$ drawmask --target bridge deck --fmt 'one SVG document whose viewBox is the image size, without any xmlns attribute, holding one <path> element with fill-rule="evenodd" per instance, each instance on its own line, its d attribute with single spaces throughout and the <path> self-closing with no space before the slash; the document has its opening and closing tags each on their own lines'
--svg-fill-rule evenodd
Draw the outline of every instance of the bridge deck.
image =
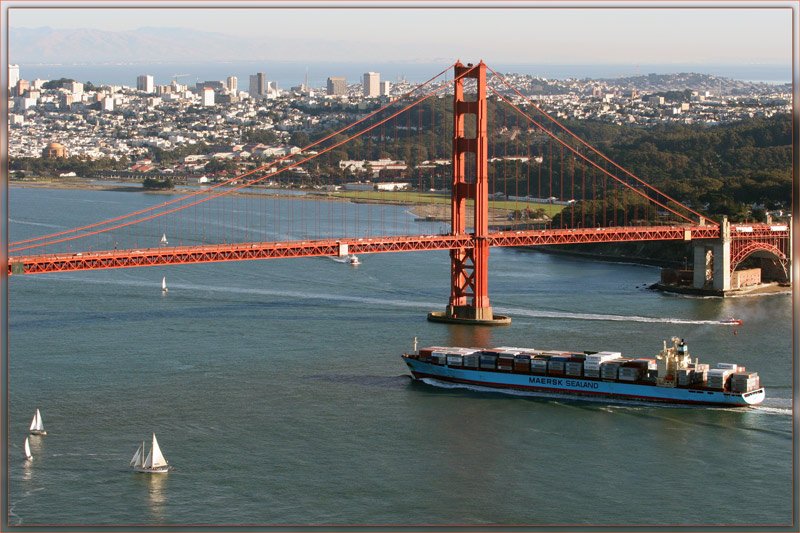
<svg viewBox="0 0 800 533">
<path fill-rule="evenodd" d="M 338 256 L 344 244 L 349 253 L 357 254 L 471 248 L 474 243 L 472 234 L 458 235 L 427 235 L 313 240 L 150 248 L 144 249 L 45 254 L 9 257 L 8 274 L 25 274 L 196 263 L 295 257 Z M 490 246 L 522 246 L 660 240 L 686 240 L 719 238 L 719 226 L 653 226 L 649 227 L 622 227 L 534 230 L 495 232 L 486 237 Z"/>
</svg>

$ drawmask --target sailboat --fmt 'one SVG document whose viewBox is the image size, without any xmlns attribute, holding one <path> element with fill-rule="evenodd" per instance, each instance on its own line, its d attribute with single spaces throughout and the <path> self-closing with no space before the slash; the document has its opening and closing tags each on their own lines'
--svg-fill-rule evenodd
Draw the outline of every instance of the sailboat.
<svg viewBox="0 0 800 533">
<path fill-rule="evenodd" d="M 26 456 L 26 460 L 31 460 L 33 457 L 30 450 L 29 439 L 27 436 L 24 445 L 25 454 Z"/>
<path fill-rule="evenodd" d="M 167 239 L 165 234 L 162 234 L 162 239 L 161 237 L 160 244 L 163 245 L 167 245 L 168 243 Z"/>
<path fill-rule="evenodd" d="M 166 284 L 165 277 L 162 277 L 162 281 L 161 284 L 162 288 L 162 292 L 167 292 L 168 290 Z"/>
<path fill-rule="evenodd" d="M 162 454 L 154 433 L 153 432 L 151 448 L 146 457 L 144 456 L 145 448 L 145 442 L 143 441 L 141 446 L 137 450 L 130 463 L 135 472 L 150 473 L 167 473 L 170 469 L 167 462 Z"/>
<path fill-rule="evenodd" d="M 46 431 L 44 429 L 42 420 L 41 415 L 39 409 L 37 409 L 35 414 L 32 420 L 29 430 L 31 434 L 40 435 L 46 435 Z"/>
</svg>

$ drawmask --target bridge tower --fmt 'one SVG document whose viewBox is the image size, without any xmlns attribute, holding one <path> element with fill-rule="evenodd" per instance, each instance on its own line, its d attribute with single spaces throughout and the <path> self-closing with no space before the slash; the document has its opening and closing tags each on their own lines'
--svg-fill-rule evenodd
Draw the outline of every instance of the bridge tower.
<svg viewBox="0 0 800 533">
<path fill-rule="evenodd" d="M 465 66 L 459 62 L 454 66 L 454 127 L 452 165 L 452 235 L 463 235 L 467 233 L 466 216 L 468 198 L 473 200 L 472 248 L 451 249 L 451 292 L 446 312 L 430 312 L 427 318 L 432 321 L 484 325 L 498 325 L 510 323 L 510 317 L 493 314 L 488 295 L 488 151 L 486 83 L 486 65 L 481 61 L 476 67 L 471 64 Z M 464 80 L 476 79 L 476 98 L 467 100 L 464 91 Z"/>
</svg>

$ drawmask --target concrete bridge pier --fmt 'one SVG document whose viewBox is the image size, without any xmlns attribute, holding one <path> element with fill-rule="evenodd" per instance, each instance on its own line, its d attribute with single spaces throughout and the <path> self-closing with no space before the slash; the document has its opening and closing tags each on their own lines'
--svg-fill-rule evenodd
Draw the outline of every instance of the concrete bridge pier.
<svg viewBox="0 0 800 533">
<path fill-rule="evenodd" d="M 728 219 L 724 216 L 720 230 L 720 238 L 712 242 L 704 241 L 698 241 L 694 243 L 694 256 L 693 287 L 697 289 L 710 289 L 726 291 L 731 289 L 731 249 L 730 226 Z"/>
</svg>

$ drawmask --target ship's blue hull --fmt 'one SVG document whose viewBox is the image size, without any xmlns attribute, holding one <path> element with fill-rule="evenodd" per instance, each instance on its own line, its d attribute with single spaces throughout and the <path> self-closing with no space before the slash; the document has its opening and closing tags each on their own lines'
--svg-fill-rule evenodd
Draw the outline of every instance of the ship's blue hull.
<svg viewBox="0 0 800 533">
<path fill-rule="evenodd" d="M 404 360 L 416 379 L 429 378 L 450 382 L 497 388 L 549 392 L 574 395 L 645 401 L 707 405 L 734 406 L 746 406 L 760 404 L 765 396 L 765 388 L 760 388 L 746 393 L 712 390 L 704 388 L 661 387 L 648 383 L 641 383 L 588 379 L 566 376 L 549 376 L 526 373 L 517 373 L 455 367 L 424 362 L 404 355 Z"/>
</svg>

